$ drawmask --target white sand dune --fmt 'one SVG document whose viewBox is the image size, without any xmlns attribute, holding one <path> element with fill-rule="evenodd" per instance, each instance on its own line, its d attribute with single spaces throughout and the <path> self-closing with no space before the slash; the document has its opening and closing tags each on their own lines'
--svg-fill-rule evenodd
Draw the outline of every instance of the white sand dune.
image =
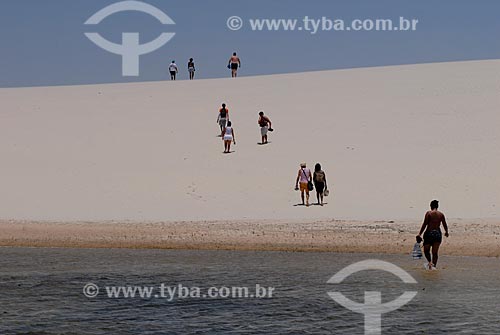
<svg viewBox="0 0 500 335">
<path fill-rule="evenodd" d="M 318 218 L 381 219 L 421 218 L 433 198 L 437 198 L 450 218 L 498 218 L 500 202 L 500 61 L 475 61 L 357 69 L 230 79 L 38 88 L 0 89 L 0 203 L 0 218 L 24 220 L 119 220 L 144 221 Z M 292 190 L 300 161 L 306 161 L 310 167 L 320 161 L 326 171 L 332 193 L 326 206 L 298 207 L 299 195 Z M 233 154 L 224 155 L 216 121 L 220 102 L 227 102 L 236 133 L 237 145 Z M 269 115 L 276 131 L 270 135 L 271 145 L 259 146 L 260 135 L 257 123 L 257 112 L 262 109 Z"/>
</svg>

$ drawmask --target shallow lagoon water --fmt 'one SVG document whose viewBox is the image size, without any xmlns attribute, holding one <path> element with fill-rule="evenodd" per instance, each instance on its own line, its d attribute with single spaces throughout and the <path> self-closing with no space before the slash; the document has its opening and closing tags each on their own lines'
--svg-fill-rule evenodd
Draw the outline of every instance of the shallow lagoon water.
<svg viewBox="0 0 500 335">
<path fill-rule="evenodd" d="M 381 291 L 383 302 L 391 301 L 407 290 L 418 291 L 417 296 L 405 306 L 382 316 L 382 334 L 500 334 L 500 260 L 493 258 L 463 257 L 440 257 L 439 271 L 424 271 L 423 260 L 414 262 L 409 255 L 311 253 L 230 251 L 173 250 L 0 248 L 0 334 L 201 334 L 364 334 L 364 316 L 345 309 L 330 298 L 326 292 L 338 290 L 351 300 L 363 302 L 365 291 Z M 157 290 L 161 284 L 171 288 L 182 286 L 191 290 L 198 286 L 203 293 L 211 287 L 249 287 L 251 292 L 256 285 L 275 288 L 271 297 L 223 298 L 184 297 L 111 298 L 106 295 L 105 286 L 152 286 Z M 381 271 L 369 270 L 353 274 L 340 284 L 327 284 L 328 279 L 345 266 L 365 259 L 380 259 L 397 265 L 416 278 L 417 284 L 405 284 L 397 276 Z M 82 290 L 88 282 L 100 286 L 100 293 L 94 298 L 85 297 Z"/>
</svg>

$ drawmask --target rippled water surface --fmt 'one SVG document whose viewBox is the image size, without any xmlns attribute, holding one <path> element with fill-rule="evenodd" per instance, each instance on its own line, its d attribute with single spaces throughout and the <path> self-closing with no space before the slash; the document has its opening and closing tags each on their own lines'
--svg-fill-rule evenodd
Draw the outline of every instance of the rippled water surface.
<svg viewBox="0 0 500 335">
<path fill-rule="evenodd" d="M 397 255 L 265 252 L 143 250 L 109 249 L 64 249 L 0 248 L 0 334 L 270 334 L 364 334 L 364 316 L 345 309 L 335 302 L 326 293 L 330 291 L 339 291 L 354 301 L 364 302 L 364 291 L 381 291 L 384 302 L 394 299 L 407 290 L 418 291 L 416 298 L 399 310 L 382 315 L 382 334 L 500 334 L 500 260 L 492 258 L 441 257 L 439 271 L 424 271 L 422 265 L 424 261 L 413 261 L 409 256 Z M 167 287 L 199 287 L 202 293 L 210 287 L 248 287 L 252 290 L 258 284 L 263 287 L 274 287 L 273 296 L 266 298 L 213 298 L 193 297 L 168 299 L 160 296 L 147 298 L 109 298 L 105 286 L 149 286 L 157 288 L 163 283 Z M 418 284 L 404 284 L 396 276 L 380 271 L 368 270 L 351 275 L 341 284 L 327 284 L 327 280 L 339 270 L 352 263 L 374 258 L 391 262 L 407 271 L 417 280 Z M 86 283 L 93 283 L 101 288 L 96 298 L 88 298 L 82 293 Z"/>
</svg>

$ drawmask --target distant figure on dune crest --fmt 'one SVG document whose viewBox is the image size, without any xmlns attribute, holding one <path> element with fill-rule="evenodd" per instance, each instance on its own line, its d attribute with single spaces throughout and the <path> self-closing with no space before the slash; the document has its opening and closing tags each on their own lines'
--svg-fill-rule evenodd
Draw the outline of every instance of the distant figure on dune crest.
<svg viewBox="0 0 500 335">
<path fill-rule="evenodd" d="M 178 68 L 174 60 L 173 59 L 169 66 L 169 70 L 171 78 L 171 80 L 176 80 L 176 75 L 178 72 Z"/>
<path fill-rule="evenodd" d="M 306 163 L 301 163 L 300 166 L 296 180 L 295 186 L 295 190 L 299 190 L 299 180 L 300 182 L 300 188 L 302 204 L 303 205 L 309 206 L 309 191 L 312 191 L 313 187 L 312 182 L 312 177 L 310 169 L 306 168 Z M 304 192 L 306 195 L 306 201 L 304 204 Z"/>
<path fill-rule="evenodd" d="M 442 233 L 440 228 L 441 222 L 445 230 L 445 236 L 449 237 L 448 227 L 446 221 L 445 216 L 442 212 L 438 211 L 439 203 L 437 200 L 432 200 L 430 204 L 431 210 L 426 212 L 422 226 L 418 235 L 417 236 L 417 241 L 421 236 L 425 229 L 425 232 L 423 236 L 424 242 L 424 253 L 428 263 L 425 265 L 426 269 L 435 269 L 437 264 L 439 247 L 442 241 Z M 431 247 L 432 249 L 432 260 L 431 257 Z"/>
<path fill-rule="evenodd" d="M 229 119 L 229 111 L 227 107 L 226 109 L 226 104 L 224 103 L 222 103 L 222 108 L 219 109 L 219 115 L 218 113 L 217 123 L 219 124 L 221 133 L 226 126 L 226 123 Z"/>
<path fill-rule="evenodd" d="M 326 175 L 325 173 L 321 168 L 320 162 L 315 165 L 315 170 L 313 174 L 313 178 L 314 186 L 316 190 L 316 194 L 318 203 L 316 204 L 323 206 L 323 198 L 328 189 L 327 188 Z"/>
<path fill-rule="evenodd" d="M 224 153 L 230 153 L 230 149 L 231 143 L 232 142 L 236 145 L 234 132 L 231 121 L 228 121 L 226 126 L 223 130 L 221 135 L 224 143 L 224 147 L 225 149 Z"/>
<path fill-rule="evenodd" d="M 231 70 L 232 78 L 238 77 L 237 76 L 237 69 L 241 67 L 241 63 L 240 59 L 237 55 L 235 51 L 232 56 L 230 58 L 228 64 L 228 68 L 232 69 Z"/>
<path fill-rule="evenodd" d="M 188 69 L 189 77 L 190 80 L 192 80 L 194 79 L 195 71 L 195 66 L 193 58 L 190 58 L 187 65 Z"/>
<path fill-rule="evenodd" d="M 262 139 L 261 144 L 267 144 L 268 140 L 267 135 L 268 131 L 273 131 L 272 126 L 271 120 L 266 116 L 265 116 L 263 111 L 260 111 L 259 114 L 258 124 L 259 124 L 261 132 L 261 135 Z"/>
</svg>

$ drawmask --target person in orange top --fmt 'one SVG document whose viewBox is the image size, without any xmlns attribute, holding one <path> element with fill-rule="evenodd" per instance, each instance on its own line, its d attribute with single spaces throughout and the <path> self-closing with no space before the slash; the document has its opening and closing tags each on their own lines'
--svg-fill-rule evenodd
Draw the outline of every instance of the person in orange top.
<svg viewBox="0 0 500 335">
<path fill-rule="evenodd" d="M 222 108 L 219 109 L 219 115 L 218 113 L 217 123 L 219 124 L 221 131 L 221 133 L 226 126 L 226 122 L 229 121 L 229 111 L 225 103 L 222 103 Z"/>
</svg>

